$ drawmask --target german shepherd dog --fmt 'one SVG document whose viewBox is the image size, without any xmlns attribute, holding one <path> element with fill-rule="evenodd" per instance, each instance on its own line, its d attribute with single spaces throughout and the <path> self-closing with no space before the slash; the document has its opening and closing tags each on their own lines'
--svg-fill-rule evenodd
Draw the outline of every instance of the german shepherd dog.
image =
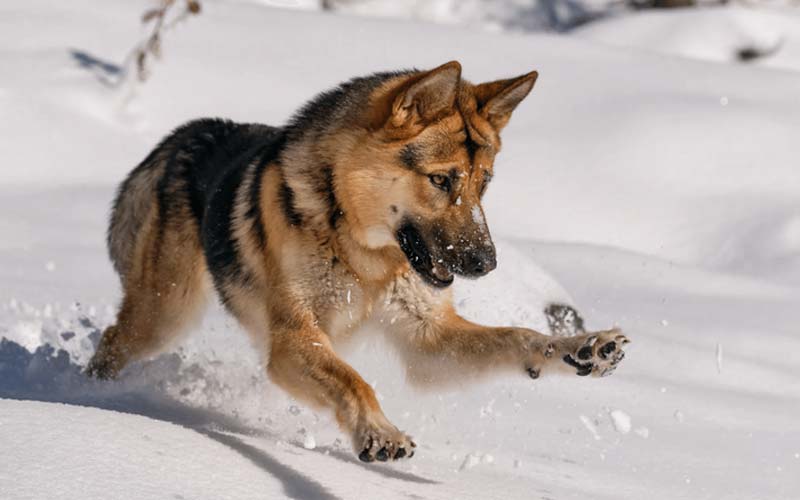
<svg viewBox="0 0 800 500">
<path fill-rule="evenodd" d="M 526 328 L 480 326 L 456 314 L 448 288 L 456 275 L 474 279 L 495 269 L 496 255 L 480 202 L 492 178 L 494 158 L 501 146 L 499 135 L 515 108 L 533 88 L 537 73 L 475 85 L 461 78 L 461 64 L 452 61 L 430 71 L 385 72 L 351 80 L 309 101 L 283 128 L 210 119 L 192 121 L 171 133 L 129 175 L 118 189 L 108 232 L 108 250 L 125 292 L 115 325 L 107 328 L 86 371 L 96 378 L 114 378 L 128 363 L 160 352 L 200 314 L 212 282 L 226 309 L 235 316 L 261 350 L 270 378 L 296 398 L 333 410 L 342 429 L 350 435 L 355 452 L 363 461 L 384 461 L 413 456 L 415 442 L 387 420 L 371 387 L 334 351 L 334 345 L 370 319 L 381 321 L 405 362 L 411 382 L 440 382 L 453 373 L 519 372 L 534 378 L 559 369 L 576 375 L 609 375 L 623 357 L 627 338 L 616 330 L 562 337 L 545 335 Z"/>
</svg>

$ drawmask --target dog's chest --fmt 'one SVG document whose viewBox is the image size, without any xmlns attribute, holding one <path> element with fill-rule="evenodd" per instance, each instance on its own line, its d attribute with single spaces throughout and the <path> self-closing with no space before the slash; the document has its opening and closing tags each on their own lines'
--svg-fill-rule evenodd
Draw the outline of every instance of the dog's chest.
<svg viewBox="0 0 800 500">
<path fill-rule="evenodd" d="M 323 270 L 309 284 L 310 290 L 315 297 L 315 308 L 322 328 L 331 338 L 345 336 L 356 329 L 372 314 L 373 304 L 369 293 L 365 290 L 360 281 L 340 265 L 332 265 Z"/>
<path fill-rule="evenodd" d="M 314 296 L 314 307 L 322 329 L 333 339 L 345 339 L 367 321 L 374 318 L 383 322 L 402 317 L 415 317 L 420 318 L 431 317 L 443 302 L 447 302 L 450 295 L 448 290 L 433 289 L 411 270 L 401 273 L 381 284 L 363 282 L 345 267 L 340 264 L 327 266 L 323 269 L 318 269 L 314 278 L 307 282 L 308 291 Z"/>
</svg>

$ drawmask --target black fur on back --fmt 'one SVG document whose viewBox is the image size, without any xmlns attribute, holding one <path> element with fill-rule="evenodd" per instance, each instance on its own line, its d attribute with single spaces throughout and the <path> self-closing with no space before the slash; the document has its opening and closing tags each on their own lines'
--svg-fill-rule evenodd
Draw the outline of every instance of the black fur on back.
<svg viewBox="0 0 800 500">
<path fill-rule="evenodd" d="M 279 192 L 284 215 L 291 226 L 302 226 L 304 216 L 294 208 L 294 193 L 285 180 L 285 173 L 299 167 L 282 163 L 282 153 L 293 144 L 315 140 L 364 110 L 371 94 L 387 80 L 412 73 L 416 70 L 377 73 L 353 79 L 319 94 L 305 105 L 281 128 L 258 124 L 239 124 L 225 119 L 201 119 L 190 122 L 174 130 L 129 175 L 119 188 L 113 207 L 108 239 L 110 254 L 117 270 L 123 278 L 128 268 L 133 246 L 145 212 L 154 196 L 157 201 L 158 228 L 162 232 L 171 224 L 183 224 L 187 220 L 194 220 L 209 269 L 224 300 L 224 283 L 230 280 L 248 282 L 251 274 L 243 267 L 231 222 L 237 197 L 246 199 L 245 217 L 260 244 L 266 244 L 268 233 L 261 219 L 260 202 L 260 181 L 264 173 L 271 165 L 281 169 L 283 181 Z M 334 227 L 342 214 L 333 192 L 332 165 L 320 164 L 315 170 L 302 172 L 329 207 L 328 221 Z M 244 178 L 252 175 L 248 193 L 240 194 Z"/>
<path fill-rule="evenodd" d="M 162 229 L 171 220 L 185 220 L 185 217 L 170 217 L 189 206 L 197 226 L 209 270 L 224 301 L 224 284 L 229 281 L 249 282 L 253 275 L 243 264 L 239 254 L 238 244 L 232 232 L 232 221 L 234 206 L 245 176 L 251 175 L 250 189 L 243 196 L 246 204 L 244 212 L 245 222 L 251 224 L 251 229 L 263 245 L 268 235 L 261 219 L 260 200 L 260 180 L 269 165 L 277 161 L 286 141 L 286 135 L 282 129 L 256 124 L 237 124 L 227 120 L 205 119 L 189 123 L 175 132 L 181 145 L 174 153 L 158 189 L 158 196 Z"/>
</svg>

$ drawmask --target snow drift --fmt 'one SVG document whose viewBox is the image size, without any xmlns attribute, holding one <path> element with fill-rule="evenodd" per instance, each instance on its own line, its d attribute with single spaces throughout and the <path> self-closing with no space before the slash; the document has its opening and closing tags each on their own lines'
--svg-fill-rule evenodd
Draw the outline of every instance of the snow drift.
<svg viewBox="0 0 800 500">
<path fill-rule="evenodd" d="M 178 26 L 164 41 L 164 59 L 144 86 L 119 89 L 103 84 L 97 76 L 113 73 L 138 35 L 136 22 L 147 1 L 13 1 L 0 5 L 0 139 L 4 160 L 0 172 L 0 433 L 0 497 L 14 499 L 79 495 L 85 498 L 373 498 L 795 498 L 800 487 L 799 379 L 792 354 L 798 351 L 800 263 L 800 172 L 796 165 L 800 74 L 759 64 L 712 63 L 587 42 L 590 33 L 568 36 L 477 33 L 459 28 L 278 10 L 248 3 L 208 2 L 204 14 Z M 313 94 L 355 75 L 407 66 L 430 67 L 459 58 L 469 79 L 488 80 L 538 69 L 541 80 L 509 125 L 485 206 L 489 224 L 498 243 L 499 268 L 483 280 L 457 283 L 457 306 L 465 315 L 482 321 L 545 327 L 541 309 L 550 299 L 575 302 L 593 329 L 618 324 L 634 339 L 623 367 L 604 380 L 499 378 L 438 393 L 421 393 L 404 386 L 401 366 L 378 340 L 355 344 L 346 356 L 377 390 L 388 415 L 417 439 L 421 448 L 412 461 L 383 467 L 359 464 L 329 418 L 300 406 L 269 383 L 254 349 L 217 306 L 201 327 L 171 352 L 132 367 L 120 381 L 102 384 L 80 374 L 101 329 L 112 321 L 119 291 L 104 251 L 105 221 L 115 185 L 171 127 L 201 115 L 278 124 Z M 633 16 L 614 20 L 635 46 L 654 21 Z M 687 10 L 680 26 L 723 26 L 727 19 Z"/>
</svg>

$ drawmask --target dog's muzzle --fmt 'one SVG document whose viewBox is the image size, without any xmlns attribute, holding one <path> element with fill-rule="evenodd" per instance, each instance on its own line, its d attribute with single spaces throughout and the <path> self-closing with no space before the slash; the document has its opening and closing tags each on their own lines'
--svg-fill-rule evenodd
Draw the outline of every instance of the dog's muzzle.
<svg viewBox="0 0 800 500">
<path fill-rule="evenodd" d="M 427 282 L 432 285 L 439 288 L 444 288 L 452 284 L 454 277 L 452 272 L 440 261 L 435 261 L 432 256 L 428 246 L 418 229 L 411 223 L 405 223 L 398 229 L 396 237 L 400 247 L 406 256 L 413 269 Z"/>
<path fill-rule="evenodd" d="M 475 278 L 483 276 L 495 269 L 497 265 L 496 256 L 496 252 L 493 246 L 484 249 L 465 253 L 460 268 L 457 273 L 466 277 Z"/>
</svg>

